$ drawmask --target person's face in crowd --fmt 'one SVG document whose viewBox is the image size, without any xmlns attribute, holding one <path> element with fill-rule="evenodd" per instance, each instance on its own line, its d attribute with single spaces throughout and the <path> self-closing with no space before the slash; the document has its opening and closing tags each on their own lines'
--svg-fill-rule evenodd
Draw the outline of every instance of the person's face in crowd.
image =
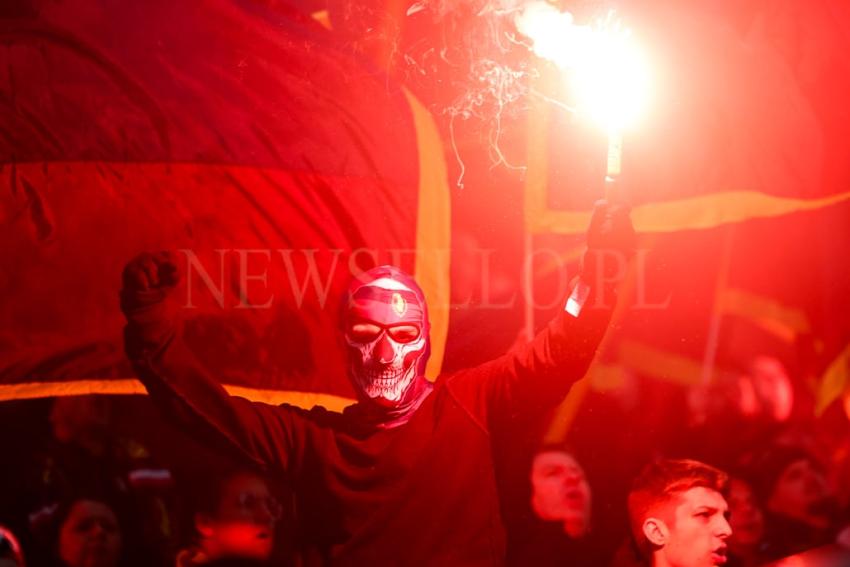
<svg viewBox="0 0 850 567">
<path fill-rule="evenodd" d="M 537 516 L 543 520 L 563 522 L 565 532 L 572 537 L 579 537 L 585 534 L 590 526 L 591 502 L 591 491 L 582 468 L 572 456 L 560 451 L 546 451 L 536 455 L 533 462 L 531 477 L 532 489 L 532 507 Z"/>
<path fill-rule="evenodd" d="M 732 530 L 732 535 L 729 539 L 729 548 L 736 553 L 745 553 L 756 548 L 760 543 L 764 535 L 764 520 L 762 512 L 750 487 L 747 483 L 739 479 L 731 479 L 729 494 L 727 498 L 730 512 L 729 522 Z"/>
<path fill-rule="evenodd" d="M 724 497 L 717 491 L 702 487 L 695 487 L 674 496 L 670 503 L 665 506 L 658 517 L 648 518 L 643 525 L 645 535 L 656 549 L 653 555 L 653 565 L 675 567 L 712 567 L 725 564 L 727 549 L 726 541 L 732 531 L 727 519 L 728 507 Z"/>
<path fill-rule="evenodd" d="M 779 477 L 767 502 L 767 510 L 779 515 L 804 522 L 815 527 L 824 527 L 830 523 L 824 512 L 818 509 L 830 496 L 824 473 L 808 459 L 800 459 L 787 466 Z"/>
<path fill-rule="evenodd" d="M 203 537 L 207 553 L 213 557 L 231 556 L 265 560 L 270 557 L 273 549 L 275 526 L 281 514 L 281 506 L 271 493 L 265 481 L 256 475 L 246 473 L 235 475 L 225 484 L 215 517 L 209 518 L 201 516 L 197 517 L 197 527 Z"/>
<path fill-rule="evenodd" d="M 113 511 L 106 505 L 100 502 L 88 500 L 80 500 L 73 504 L 68 516 L 60 528 L 59 541 L 59 557 L 69 567 L 115 567 L 118 563 L 121 551 L 122 539 L 117 519 Z"/>
<path fill-rule="evenodd" d="M 754 389 L 759 399 L 764 415 L 778 422 L 783 422 L 789 418 L 793 409 L 794 397 L 790 378 L 781 362 L 774 357 L 766 356 L 759 356 L 752 361 L 750 373 Z"/>
</svg>

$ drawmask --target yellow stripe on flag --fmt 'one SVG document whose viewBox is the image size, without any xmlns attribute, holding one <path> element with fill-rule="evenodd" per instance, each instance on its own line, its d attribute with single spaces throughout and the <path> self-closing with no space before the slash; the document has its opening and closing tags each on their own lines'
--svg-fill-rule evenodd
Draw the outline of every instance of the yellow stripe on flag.
<svg viewBox="0 0 850 567">
<path fill-rule="evenodd" d="M 819 416 L 837 399 L 850 389 L 850 346 L 849 344 L 829 366 L 820 381 L 815 410 L 815 415 Z"/>
<path fill-rule="evenodd" d="M 747 319 L 778 338 L 789 343 L 793 342 L 797 336 L 811 334 L 811 328 L 805 312 L 800 309 L 785 306 L 771 298 L 755 294 L 739 289 L 730 288 L 723 291 L 719 299 L 718 308 L 724 315 L 733 315 Z"/>
<path fill-rule="evenodd" d="M 788 198 L 775 196 L 755 191 L 729 191 L 715 193 L 708 195 L 640 206 L 633 209 L 633 216 L 637 230 L 644 232 L 674 232 L 684 230 L 710 229 L 726 224 L 736 223 L 758 218 L 767 218 L 820 209 L 849 200 L 850 192 L 841 193 L 827 197 L 814 199 Z"/>
<path fill-rule="evenodd" d="M 719 191 L 704 195 L 634 206 L 631 215 L 636 230 L 641 233 L 663 233 L 691 230 L 709 229 L 759 218 L 768 218 L 821 209 L 850 200 L 850 191 L 819 198 L 808 199 L 781 197 L 756 191 Z M 549 115 L 551 111 L 549 103 L 538 99 L 530 108 L 528 118 L 527 165 L 524 201 L 524 214 L 526 230 L 533 233 L 583 234 L 589 224 L 590 211 L 574 211 L 551 209 L 548 204 Z"/>
<path fill-rule="evenodd" d="M 688 386 L 700 384 L 703 377 L 703 366 L 701 361 L 653 347 L 636 341 L 623 340 L 619 348 L 619 357 L 621 364 L 633 371 L 665 381 Z M 714 370 L 711 376 L 712 382 L 720 375 L 720 371 Z"/>
<path fill-rule="evenodd" d="M 132 395 L 147 394 L 144 386 L 136 379 L 114 379 L 106 380 L 89 379 L 78 380 L 43 382 L 26 382 L 0 385 L 0 401 L 43 398 L 48 397 L 73 396 L 98 394 L 103 395 Z M 285 403 L 308 409 L 320 405 L 332 411 L 340 411 L 355 402 L 351 399 L 328 394 L 296 391 L 258 389 L 231 385 L 223 385 L 229 394 L 253 401 L 279 405 Z"/>
<path fill-rule="evenodd" d="M 310 14 L 311 18 L 328 30 L 332 30 L 333 28 L 331 21 L 330 14 L 329 10 L 325 9 L 315 11 Z"/>
<path fill-rule="evenodd" d="M 631 214 L 635 229 L 642 233 L 658 233 L 710 229 L 754 219 L 778 217 L 796 213 L 821 209 L 850 200 L 850 191 L 818 199 L 800 199 L 780 197 L 754 191 L 727 191 L 663 202 L 640 205 L 633 208 Z M 541 206 L 539 195 L 527 195 L 526 223 L 530 231 L 537 233 L 581 234 L 586 230 L 590 219 L 590 211 L 564 211 L 548 209 L 545 205 Z M 534 191 L 534 185 L 529 182 L 525 187 Z M 545 191 L 542 198 L 545 204 Z"/>
<path fill-rule="evenodd" d="M 425 294 L 431 323 L 431 352 L 425 375 L 433 380 L 439 375 L 442 366 L 449 323 L 450 289 L 451 203 L 447 168 L 439 132 L 433 118 L 428 111 L 408 90 L 403 89 L 412 111 L 417 138 L 419 161 L 419 192 L 416 240 L 415 278 Z"/>
<path fill-rule="evenodd" d="M 279 405 L 285 403 L 306 409 L 317 406 L 321 406 L 331 411 L 341 411 L 346 407 L 355 403 L 353 399 L 322 393 L 294 391 L 260 389 L 230 385 L 223 385 L 229 394 L 247 399 L 256 402 L 261 402 L 273 405 Z"/>
</svg>

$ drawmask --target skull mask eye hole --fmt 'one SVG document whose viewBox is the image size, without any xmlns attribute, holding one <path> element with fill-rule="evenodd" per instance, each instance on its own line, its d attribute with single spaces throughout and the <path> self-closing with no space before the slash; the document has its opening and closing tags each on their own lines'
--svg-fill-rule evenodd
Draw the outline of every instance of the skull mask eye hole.
<svg viewBox="0 0 850 567">
<path fill-rule="evenodd" d="M 410 343 L 418 339 L 420 332 L 419 326 L 414 325 L 405 324 L 389 327 L 387 331 L 390 337 L 395 341 L 403 344 Z"/>
<path fill-rule="evenodd" d="M 347 333 L 350 339 L 355 342 L 364 343 L 370 342 L 374 340 L 379 336 L 383 329 L 378 325 L 372 323 L 362 322 L 357 322 L 350 325 Z"/>
<path fill-rule="evenodd" d="M 347 333 L 350 340 L 360 343 L 366 343 L 371 342 L 378 338 L 383 331 L 385 327 L 369 322 L 355 322 L 350 325 Z M 393 341 L 403 344 L 411 343 L 419 338 L 420 330 L 418 326 L 409 324 L 403 324 L 390 327 L 386 329 L 388 335 Z"/>
</svg>

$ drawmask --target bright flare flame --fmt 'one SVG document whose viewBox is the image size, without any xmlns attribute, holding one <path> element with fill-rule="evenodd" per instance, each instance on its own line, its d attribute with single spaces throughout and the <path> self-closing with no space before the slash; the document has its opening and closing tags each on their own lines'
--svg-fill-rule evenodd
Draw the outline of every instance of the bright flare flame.
<svg viewBox="0 0 850 567">
<path fill-rule="evenodd" d="M 617 134 L 636 123 L 647 106 L 650 90 L 650 73 L 645 57 L 634 41 L 631 32 L 611 16 L 591 26 L 576 25 L 570 12 L 561 12 L 546 2 L 535 2 L 526 6 L 516 19 L 517 30 L 533 41 L 534 54 L 551 61 L 568 72 L 566 79 L 574 97 L 576 108 L 606 129 L 609 134 Z"/>
</svg>

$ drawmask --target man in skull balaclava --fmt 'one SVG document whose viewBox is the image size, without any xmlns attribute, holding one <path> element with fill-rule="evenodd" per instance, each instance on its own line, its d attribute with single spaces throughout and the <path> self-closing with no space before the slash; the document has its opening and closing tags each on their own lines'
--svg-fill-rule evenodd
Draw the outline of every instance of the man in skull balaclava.
<svg viewBox="0 0 850 567">
<path fill-rule="evenodd" d="M 259 467 L 286 474 L 294 486 L 299 524 L 299 541 L 303 564 L 386 565 L 499 565 L 505 560 L 505 536 L 500 514 L 495 467 L 495 456 L 507 446 L 502 439 L 519 414 L 539 415 L 559 404 L 574 382 L 584 375 L 607 328 L 613 307 L 615 273 L 622 274 L 635 238 L 627 212 L 601 203 L 591 219 L 579 301 L 581 308 L 562 312 L 529 343 L 483 365 L 440 376 L 432 383 L 423 375 L 429 352 L 429 324 L 424 295 L 411 277 L 395 267 L 383 266 L 364 272 L 353 281 L 344 299 L 341 339 L 348 356 L 348 373 L 359 402 L 338 413 L 317 407 L 307 411 L 290 405 L 272 406 L 229 395 L 187 349 L 175 329 L 172 289 L 180 280 L 176 258 L 166 253 L 140 255 L 125 268 L 122 307 L 128 322 L 125 333 L 127 355 L 154 400 L 199 437 L 231 450 Z"/>
</svg>

